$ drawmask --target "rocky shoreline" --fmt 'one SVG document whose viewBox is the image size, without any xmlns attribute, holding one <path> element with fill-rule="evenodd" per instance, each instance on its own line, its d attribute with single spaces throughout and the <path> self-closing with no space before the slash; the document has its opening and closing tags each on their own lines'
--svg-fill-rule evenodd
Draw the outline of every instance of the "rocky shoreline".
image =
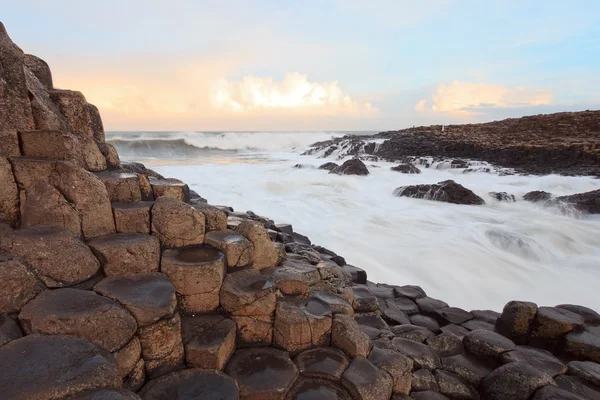
<svg viewBox="0 0 600 400">
<path fill-rule="evenodd" d="M 442 160 L 465 159 L 486 161 L 494 165 L 514 169 L 517 173 L 538 174 L 552 174 L 590 176 L 600 176 L 600 111 L 582 111 L 530 116 L 479 124 L 416 127 L 397 131 L 389 131 L 370 136 L 348 136 L 314 144 L 306 154 L 319 154 L 325 157 L 337 152 L 341 156 L 369 156 L 392 162 L 411 162 L 416 157 L 431 157 Z"/>
<path fill-rule="evenodd" d="M 122 164 L 114 148 L 105 142 L 99 111 L 79 92 L 54 89 L 48 64 L 15 46 L 0 22 L 0 183 L 0 347 L 0 398 L 8 400 L 71 400 L 324 399 L 400 400 L 405 399 L 592 399 L 600 397 L 600 315 L 587 307 L 572 305 L 545 307 L 522 301 L 509 302 L 500 313 L 490 310 L 463 310 L 428 296 L 422 288 L 407 284 L 402 286 L 370 283 L 364 270 L 346 263 L 342 256 L 315 244 L 286 224 L 277 224 L 268 218 L 209 203 L 181 181 L 163 177 L 139 164 Z M 346 168 L 332 169 L 332 173 L 347 173 Z"/>
</svg>

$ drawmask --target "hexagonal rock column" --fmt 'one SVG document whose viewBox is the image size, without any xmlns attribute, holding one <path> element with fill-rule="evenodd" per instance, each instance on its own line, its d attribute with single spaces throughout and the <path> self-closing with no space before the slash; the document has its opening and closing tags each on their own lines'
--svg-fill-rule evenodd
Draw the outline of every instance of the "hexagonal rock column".
<svg viewBox="0 0 600 400">
<path fill-rule="evenodd" d="M 541 348 L 553 351 L 561 338 L 565 335 L 572 331 L 581 329 L 584 325 L 584 321 L 583 317 L 575 313 L 565 309 L 553 307 L 539 307 L 535 316 L 532 326 L 529 338 L 529 344 L 535 347 Z"/>
<path fill-rule="evenodd" d="M 122 389 L 100 389 L 82 392 L 81 392 L 74 396 L 68 398 L 68 400 L 140 400 L 141 398 L 136 394 L 128 390 Z"/>
<path fill-rule="evenodd" d="M 18 201 L 19 197 L 18 189 L 13 174 L 11 165 L 5 157 L 0 156 L 0 185 L 3 189 L 0 193 L 0 222 L 14 227 L 18 219 L 19 211 Z"/>
<path fill-rule="evenodd" d="M 236 381 L 221 372 L 208 370 L 196 369 L 190 369 L 183 371 L 177 371 L 148 382 L 140 392 L 141 397 L 145 400 L 186 400 L 209 399 L 236 400 L 239 397 Z"/>
<path fill-rule="evenodd" d="M 580 332 L 572 332 L 568 334 L 563 338 L 559 351 L 562 354 L 573 359 L 594 361 L 595 362 L 600 363 L 600 336 L 599 336 L 585 330 Z"/>
<path fill-rule="evenodd" d="M 567 372 L 567 366 L 551 353 L 545 350 L 535 348 L 527 346 L 517 346 L 515 350 L 503 353 L 500 358 L 500 363 L 505 364 L 516 362 L 526 363 L 532 366 L 536 369 L 546 373 L 553 377 Z"/>
<path fill-rule="evenodd" d="M 253 244 L 242 235 L 230 230 L 222 230 L 218 231 L 206 232 L 205 239 L 206 244 L 210 245 L 224 252 L 227 262 L 227 267 L 243 267 L 252 263 L 253 255 Z"/>
<path fill-rule="evenodd" d="M 146 368 L 144 359 L 140 357 L 140 359 L 135 365 L 132 370 L 127 377 L 124 378 L 123 383 L 123 388 L 131 391 L 136 392 L 143 386 L 146 381 Z"/>
<path fill-rule="evenodd" d="M 238 382 L 240 393 L 240 400 L 263 399 L 283 399 L 294 383 L 298 376 L 298 371 L 296 367 L 289 357 L 288 353 L 283 351 L 270 348 L 253 348 L 238 350 L 233 356 L 227 366 L 225 372 Z"/>
<path fill-rule="evenodd" d="M 91 119 L 89 113 L 88 104 L 84 96 L 81 92 L 68 90 L 50 89 L 48 93 L 53 102 L 56 104 L 65 118 L 70 132 L 92 136 L 94 133 L 90 123 Z"/>
<path fill-rule="evenodd" d="M 410 392 L 412 379 L 413 361 L 409 358 L 393 350 L 373 348 L 367 359 L 375 366 L 385 371 L 391 376 L 393 383 L 392 391 L 396 394 L 407 394 Z"/>
<path fill-rule="evenodd" d="M 480 391 L 483 398 L 493 400 L 525 400 L 530 398 L 537 389 L 547 385 L 552 385 L 555 383 L 549 375 L 527 364 L 519 362 L 514 362 L 503 366 L 496 369 L 483 380 L 480 387 Z"/>
<path fill-rule="evenodd" d="M 290 295 L 307 295 L 310 287 L 321 281 L 321 275 L 315 266 L 308 263 L 303 263 L 287 259 L 282 265 L 276 268 L 273 272 L 273 277 L 275 285 L 283 294 Z"/>
<path fill-rule="evenodd" d="M 517 344 L 527 344 L 528 335 L 537 311 L 537 307 L 536 303 L 516 301 L 510 301 L 505 306 L 500 317 L 498 319 L 496 323 L 496 328 L 499 333 L 507 337 Z"/>
<path fill-rule="evenodd" d="M 0 384 L 3 398 L 14 400 L 29 400 L 58 399 L 69 396 L 84 390 L 102 388 L 113 388 L 121 386 L 121 377 L 114 359 L 109 352 L 85 340 L 71 336 L 57 335 L 46 336 L 40 335 L 30 335 L 14 341 L 0 348 Z"/>
<path fill-rule="evenodd" d="M 265 228 L 258 222 L 247 220 L 242 222 L 236 227 L 235 231 L 244 236 L 253 244 L 254 250 L 254 256 L 252 265 L 254 268 L 259 270 L 276 266 L 285 258 L 285 250 L 279 248 L 271 241 Z"/>
<path fill-rule="evenodd" d="M 125 379 L 134 369 L 137 364 L 141 359 L 141 344 L 139 338 L 136 336 L 134 336 L 131 341 L 124 346 L 120 349 L 113 353 L 118 366 L 121 377 Z"/>
<path fill-rule="evenodd" d="M 24 305 L 39 294 L 44 288 L 33 272 L 17 260 L 9 259 L 5 261 L 0 260 L 0 282 L 3 282 L 0 286 L 0 314 L 19 312 Z"/>
<path fill-rule="evenodd" d="M 109 276 L 150 273 L 158 271 L 160 263 L 160 245 L 159 241 L 156 237 L 148 235 L 133 233 L 118 233 L 98 237 L 88 242 L 88 245 L 100 261 L 105 274 Z"/>
<path fill-rule="evenodd" d="M 312 298 L 307 301 L 299 304 L 291 301 L 281 301 L 277 305 L 274 322 L 273 338 L 274 344 L 292 353 L 312 347 L 319 346 L 328 346 L 330 341 L 332 321 L 331 314 L 331 310 L 328 304 L 315 298 Z"/>
<path fill-rule="evenodd" d="M 342 351 L 329 347 L 320 347 L 313 349 L 307 350 L 297 355 L 295 359 L 295 362 L 301 374 L 307 377 L 334 380 L 339 380 L 349 364 L 349 359 Z"/>
<path fill-rule="evenodd" d="M 142 356 L 145 362 L 146 372 L 149 378 L 152 379 L 170 372 L 183 368 L 184 356 L 184 350 L 181 335 L 181 318 L 177 313 L 172 316 L 161 320 L 153 324 L 138 329 L 138 334 L 142 349 Z"/>
<path fill-rule="evenodd" d="M 205 313 L 215 310 L 219 305 L 219 294 L 226 270 L 224 254 L 215 248 L 204 245 L 173 249 L 168 249 L 163 252 L 161 264 L 161 270 L 173 283 L 178 294 L 181 309 L 186 313 Z"/>
<path fill-rule="evenodd" d="M 272 343 L 273 329 L 273 315 L 276 304 L 276 297 L 273 283 L 269 275 L 264 275 L 259 271 L 252 269 L 248 269 L 228 274 L 223 282 L 220 294 L 220 300 L 221 306 L 226 312 L 231 314 L 237 326 L 237 340 L 238 346 L 251 345 L 268 345 Z"/>
<path fill-rule="evenodd" d="M 0 314 L 0 347 L 23 336 L 21 330 L 16 321 L 6 314 Z"/>
<path fill-rule="evenodd" d="M 352 362 L 348 368 L 344 373 L 342 377 L 342 385 L 349 391 L 353 398 L 365 400 L 371 400 L 388 399 L 392 396 L 393 382 L 391 376 L 383 370 L 375 366 L 364 357 L 358 356 Z"/>
<path fill-rule="evenodd" d="M 132 203 L 141 201 L 142 197 L 137 174 L 113 170 L 111 171 L 105 171 L 94 173 L 104 184 L 111 202 Z"/>
<path fill-rule="evenodd" d="M 351 357 L 361 356 L 366 357 L 368 356 L 372 346 L 370 339 L 361 329 L 357 322 L 352 317 L 345 314 L 335 314 L 332 325 L 331 345 L 342 350 Z"/>
<path fill-rule="evenodd" d="M 83 282 L 95 275 L 100 268 L 100 264 L 89 248 L 80 241 L 72 236 L 72 233 L 65 229 L 52 227 L 33 227 L 13 231 L 7 234 L 0 243 L 0 250 L 8 251 L 15 256 L 21 257 L 32 269 L 42 282 L 49 288 L 54 288 L 74 285 Z"/>
<path fill-rule="evenodd" d="M 190 202 L 190 196 L 189 189 L 188 185 L 177 179 L 162 179 L 154 177 L 148 177 L 152 189 L 155 200 L 161 197 L 166 197 L 173 198 L 180 201 L 188 203 Z"/>
<path fill-rule="evenodd" d="M 152 234 L 159 238 L 163 246 L 173 248 L 203 243 L 205 231 L 205 218 L 204 214 L 190 205 L 173 198 L 167 197 L 161 197 L 156 200 L 151 212 L 151 216 Z"/>
<path fill-rule="evenodd" d="M 142 202 L 130 203 L 124 203 L 114 202 L 112 205 L 115 222 L 116 231 L 119 233 L 138 233 L 149 234 L 151 233 L 150 222 L 150 210 L 154 203 L 143 201 Z"/>
<path fill-rule="evenodd" d="M 236 326 L 235 322 L 230 319 L 217 315 L 208 315 L 204 316 L 184 316 L 182 319 L 182 337 L 185 350 L 186 360 L 187 366 L 191 368 L 197 367 L 204 369 L 211 369 L 222 370 L 230 359 L 235 350 Z"/>
<path fill-rule="evenodd" d="M 323 379 L 300 377 L 294 385 L 286 397 L 286 400 L 307 399 L 323 399 L 350 400 L 352 399 L 346 390 L 337 383 Z"/>
<path fill-rule="evenodd" d="M 121 348 L 131 340 L 137 328 L 136 322 L 130 313 L 113 300 L 98 295 L 89 291 L 68 288 L 43 292 L 25 306 L 19 315 L 19 319 L 24 330 L 28 334 L 34 333 L 49 334 L 68 334 L 86 339 L 112 352 Z"/>
<path fill-rule="evenodd" d="M 194 207 L 202 212 L 206 217 L 206 231 L 223 231 L 227 229 L 227 214 L 223 211 L 198 199 L 194 199 L 190 201 Z"/>
</svg>

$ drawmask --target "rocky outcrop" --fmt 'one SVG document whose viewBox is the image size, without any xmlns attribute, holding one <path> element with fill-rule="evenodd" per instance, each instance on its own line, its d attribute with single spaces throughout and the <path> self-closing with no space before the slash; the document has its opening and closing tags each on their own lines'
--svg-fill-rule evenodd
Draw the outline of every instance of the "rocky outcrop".
<svg viewBox="0 0 600 400">
<path fill-rule="evenodd" d="M 483 199 L 468 189 L 452 180 L 448 180 L 434 184 L 427 184 L 399 187 L 394 191 L 394 195 L 401 197 L 407 197 L 446 202 L 455 204 L 474 205 L 480 205 L 485 203 Z"/>
<path fill-rule="evenodd" d="M 331 171 L 339 166 L 337 163 L 332 162 L 329 162 L 322 164 L 318 169 L 326 170 Z"/>
<path fill-rule="evenodd" d="M 394 167 L 391 167 L 391 170 L 394 171 L 407 174 L 417 174 L 421 173 L 420 169 L 415 166 L 411 164 L 400 164 Z"/>
<path fill-rule="evenodd" d="M 363 162 L 359 159 L 352 159 L 346 161 L 341 165 L 330 170 L 330 173 L 334 174 L 343 175 L 369 175 L 369 171 Z"/>
<path fill-rule="evenodd" d="M 544 191 L 532 191 L 527 193 L 523 196 L 523 200 L 533 202 L 545 202 L 551 199 L 552 198 L 552 194 Z"/>
<path fill-rule="evenodd" d="M 594 191 L 558 197 L 551 202 L 554 204 L 567 204 L 584 213 L 593 214 L 600 214 L 600 189 Z"/>
</svg>

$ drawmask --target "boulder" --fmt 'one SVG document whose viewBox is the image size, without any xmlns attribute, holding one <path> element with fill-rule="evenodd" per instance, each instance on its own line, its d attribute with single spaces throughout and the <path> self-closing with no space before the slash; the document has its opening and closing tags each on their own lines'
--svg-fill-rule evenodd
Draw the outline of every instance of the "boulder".
<svg viewBox="0 0 600 400">
<path fill-rule="evenodd" d="M 552 203 L 561 204 L 561 203 L 571 205 L 576 209 L 584 213 L 595 214 L 600 214 L 600 189 L 592 191 L 565 196 L 558 197 L 553 200 L 552 199 Z"/>
<path fill-rule="evenodd" d="M 375 346 L 369 355 L 368 360 L 375 366 L 385 371 L 391 376 L 393 383 L 393 393 L 398 394 L 407 394 L 410 392 L 412 379 L 413 361 L 409 358 L 393 350 L 376 348 Z"/>
<path fill-rule="evenodd" d="M 461 324 L 461 326 L 462 326 L 470 331 L 479 330 L 484 330 L 492 332 L 496 332 L 496 330 L 495 323 L 491 323 L 484 321 L 476 319 L 472 319 Z"/>
<path fill-rule="evenodd" d="M 539 307 L 535 316 L 532 326 L 529 338 L 529 344 L 535 347 L 543 348 L 552 351 L 558 343 L 561 338 L 568 333 L 574 330 L 583 328 L 584 324 L 584 319 L 579 315 L 568 310 L 554 307 Z"/>
<path fill-rule="evenodd" d="M 87 243 L 101 263 L 104 273 L 108 276 L 139 274 L 154 272 L 158 271 L 160 263 L 160 244 L 157 238 L 149 235 L 133 233 L 119 233 L 97 237 Z"/>
<path fill-rule="evenodd" d="M 393 388 L 393 381 L 390 375 L 383 370 L 375 366 L 368 360 L 362 356 L 358 356 L 353 360 L 348 368 L 344 373 L 342 377 L 342 383 L 354 399 L 370 400 L 389 399 L 391 396 Z"/>
<path fill-rule="evenodd" d="M 448 400 L 449 398 L 442 394 L 438 392 L 434 391 L 421 391 L 419 392 L 415 392 L 411 393 L 411 396 L 407 399 L 406 400 L 411 399 L 412 400 Z M 398 399 L 395 397 L 393 397 L 392 400 L 404 400 L 403 398 Z"/>
<path fill-rule="evenodd" d="M 48 65 L 45 61 L 34 55 L 28 54 L 23 55 L 23 61 L 28 70 L 31 71 L 43 86 L 46 89 L 53 89 L 53 81 L 51 71 Z"/>
<path fill-rule="evenodd" d="M 190 201 L 193 207 L 199 210 L 205 215 L 206 219 L 206 232 L 215 231 L 223 231 L 227 229 L 227 214 L 223 211 L 218 208 L 208 204 L 200 199 L 195 199 Z"/>
<path fill-rule="evenodd" d="M 579 396 L 585 399 L 591 399 L 595 400 L 600 399 L 600 389 L 596 386 L 588 384 L 587 382 L 577 377 L 565 375 L 556 376 L 555 380 L 558 387 L 568 392 Z"/>
<path fill-rule="evenodd" d="M 493 400 L 527 400 L 541 387 L 555 384 L 551 376 L 525 363 L 515 362 L 501 366 L 488 375 L 481 383 L 480 391 L 483 398 Z"/>
<path fill-rule="evenodd" d="M 451 333 L 442 333 L 438 335 L 426 339 L 426 343 L 437 355 L 441 357 L 445 357 L 457 355 L 463 353 L 463 343 L 459 337 Z"/>
<path fill-rule="evenodd" d="M 586 361 L 572 361 L 567 365 L 568 369 L 567 374 L 577 377 L 593 385 L 600 387 L 600 364 L 594 362 Z"/>
<path fill-rule="evenodd" d="M 254 252 L 252 243 L 242 235 L 230 230 L 221 230 L 215 231 L 207 232 L 205 236 L 205 243 L 220 250 L 226 255 L 227 267 L 243 267 L 251 264 L 252 262 Z"/>
<path fill-rule="evenodd" d="M 119 156 L 115 148 L 111 144 L 96 140 L 96 143 L 100 151 L 105 159 L 108 170 L 120 170 L 121 166 Z M 149 183 L 144 175 L 138 174 L 138 179 L 146 181 L 147 183 L 147 194 L 152 195 L 151 188 Z M 151 199 L 153 200 L 153 196 Z"/>
<path fill-rule="evenodd" d="M 27 267 L 17 260 L 11 259 L 4 261 L 0 261 L 0 282 L 3 282 L 0 286 L 0 314 L 20 312 L 21 308 L 42 291 L 44 287 L 37 278 Z"/>
<path fill-rule="evenodd" d="M 474 330 L 465 336 L 463 340 L 464 346 L 467 351 L 477 357 L 485 359 L 498 359 L 503 353 L 514 350 L 516 349 L 516 345 L 509 339 L 497 333 L 486 330 Z"/>
<path fill-rule="evenodd" d="M 125 379 L 134 369 L 137 364 L 141 358 L 141 344 L 138 337 L 134 336 L 131 341 L 121 348 L 113 353 L 116 361 L 119 368 L 120 374 Z"/>
<path fill-rule="evenodd" d="M 425 369 L 419 369 L 413 372 L 411 382 L 411 392 L 439 392 L 439 386 L 436 379 L 433 374 L 429 371 Z"/>
<path fill-rule="evenodd" d="M 273 280 L 276 288 L 280 290 L 283 294 L 290 295 L 307 295 L 310 287 L 319 282 L 321 278 L 319 271 L 316 267 L 306 263 L 298 263 L 289 258 L 279 267 L 275 268 L 272 274 Z"/>
<path fill-rule="evenodd" d="M 351 398 L 347 391 L 336 383 L 326 380 L 315 378 L 310 378 L 300 377 L 290 391 L 286 397 L 286 400 L 306 399 L 307 400 L 351 400 Z"/>
<path fill-rule="evenodd" d="M 424 298 L 419 298 L 415 300 L 415 302 L 419 308 L 421 312 L 427 315 L 431 314 L 434 311 L 440 309 L 449 307 L 449 305 L 443 301 L 429 297 L 422 297 Z"/>
<path fill-rule="evenodd" d="M 298 304 L 291 301 L 283 301 L 278 303 L 276 310 L 273 329 L 273 340 L 274 344 L 291 353 L 294 353 L 311 347 L 320 346 L 329 346 L 332 326 L 331 310 L 328 304 L 315 298 L 313 298 L 304 303 Z"/>
<path fill-rule="evenodd" d="M 150 169 L 146 168 L 144 164 L 137 162 L 124 162 L 121 164 L 121 168 L 123 171 L 136 173 L 145 175 L 149 177 L 153 177 L 161 179 L 165 179 L 163 176 L 154 171 Z"/>
<path fill-rule="evenodd" d="M 6 314 L 0 314 L 0 347 L 10 342 L 18 339 L 22 337 L 23 335 L 19 326 L 15 320 Z"/>
<path fill-rule="evenodd" d="M 128 203 L 134 203 L 142 200 L 142 195 L 137 174 L 113 170 L 109 170 L 96 173 L 95 175 L 102 181 L 106 188 L 109 198 L 111 202 Z"/>
<path fill-rule="evenodd" d="M 441 333 L 440 326 L 438 322 L 433 318 L 425 315 L 419 314 L 414 314 L 409 317 L 410 323 L 413 325 L 420 326 L 426 328 L 431 331 L 435 333 Z"/>
<path fill-rule="evenodd" d="M 99 111 L 97 107 L 87 102 L 86 106 L 89 116 L 89 128 L 91 128 L 92 135 L 94 139 L 100 142 L 105 142 L 105 134 L 103 125 Z"/>
<path fill-rule="evenodd" d="M 235 231 L 248 239 L 252 243 L 254 250 L 254 255 L 252 264 L 253 268 L 260 270 L 273 267 L 277 265 L 283 260 L 284 256 L 276 246 L 270 239 L 266 230 L 260 223 L 247 220 L 242 222 L 236 227 Z"/>
<path fill-rule="evenodd" d="M 552 194 L 548 192 L 542 191 L 532 191 L 527 193 L 523 196 L 523 200 L 531 202 L 544 202 L 548 201 L 552 198 Z"/>
<path fill-rule="evenodd" d="M 227 366 L 225 372 L 235 380 L 239 386 L 240 396 L 240 400 L 263 399 L 283 399 L 294 383 L 298 376 L 298 371 L 296 367 L 289 357 L 288 353 L 283 351 L 270 348 L 254 348 L 239 350 L 234 354 Z"/>
<path fill-rule="evenodd" d="M 561 345 L 561 353 L 567 356 L 575 359 L 592 361 L 600 363 L 600 337 L 590 332 L 584 330 L 579 332 L 571 332 L 565 336 Z"/>
<path fill-rule="evenodd" d="M 361 160 L 357 159 L 352 159 L 346 161 L 341 165 L 330 170 L 329 174 L 348 175 L 363 175 L 361 176 L 369 175 L 369 172 L 366 166 Z"/>
<path fill-rule="evenodd" d="M 422 368 L 432 370 L 439 368 L 441 364 L 439 356 L 432 351 L 429 347 L 424 344 L 410 340 L 396 337 L 392 341 L 393 344 L 397 351 L 412 359 L 414 362 L 416 368 Z"/>
<path fill-rule="evenodd" d="M 151 379 L 182 368 L 184 361 L 184 348 L 182 343 L 181 328 L 181 318 L 176 312 L 173 316 L 159 321 L 153 324 L 138 329 L 138 334 L 142 350 L 142 356 L 145 362 L 146 372 Z"/>
<path fill-rule="evenodd" d="M 15 157 L 20 156 L 20 151 L 17 132 L 16 130 L 11 130 L 1 131 L 0 129 L 0 155 L 8 157 Z"/>
<path fill-rule="evenodd" d="M 438 321 L 440 325 L 455 324 L 461 324 L 474 318 L 472 314 L 462 309 L 455 307 L 449 307 L 445 308 L 434 310 L 432 314 L 437 321 Z"/>
<path fill-rule="evenodd" d="M 399 164 L 399 165 L 389 168 L 393 171 L 394 171 L 407 174 L 417 174 L 421 173 L 420 169 L 415 166 L 412 164 Z"/>
<path fill-rule="evenodd" d="M 0 156 L 0 185 L 3 189 L 0 193 L 0 223 L 5 223 L 13 227 L 14 227 L 19 217 L 19 192 L 16 184 L 11 165 L 5 157 Z"/>
<path fill-rule="evenodd" d="M 386 299 L 383 301 L 379 301 L 379 305 L 382 317 L 387 323 L 391 325 L 395 325 L 410 324 L 410 321 L 407 315 L 402 309 L 395 301 L 395 299 Z"/>
<path fill-rule="evenodd" d="M 580 396 L 573 393 L 567 391 L 556 386 L 544 386 L 536 391 L 534 397 L 533 395 L 532 400 L 584 400 L 584 398 Z"/>
<path fill-rule="evenodd" d="M 45 129 L 67 131 L 68 129 L 66 121 L 58 108 L 52 101 L 49 96 L 45 87 L 29 68 L 25 66 L 24 70 L 29 97 L 31 104 L 32 113 L 36 129 Z"/>
<path fill-rule="evenodd" d="M 214 400 L 218 399 L 229 400 L 238 399 L 239 390 L 234 379 L 218 371 L 195 369 L 173 372 L 151 381 L 147 383 L 139 393 L 143 400 L 195 400 L 199 399 Z"/>
<path fill-rule="evenodd" d="M 497 321 L 501 314 L 497 312 L 490 310 L 472 310 L 471 313 L 478 320 L 479 320 L 495 325 Z"/>
<path fill-rule="evenodd" d="M 0 243 L 1 250 L 7 251 L 16 256 L 21 258 L 30 266 L 32 270 L 47 287 L 54 288 L 74 285 L 85 281 L 95 275 L 100 268 L 100 264 L 88 247 L 72 236 L 71 232 L 64 229 L 52 227 L 32 227 L 11 231 Z"/>
<path fill-rule="evenodd" d="M 488 192 L 489 196 L 500 202 L 516 202 L 516 200 L 515 196 L 506 192 Z"/>
<path fill-rule="evenodd" d="M 393 287 L 394 295 L 397 297 L 401 297 L 410 299 L 414 301 L 415 299 L 423 298 L 427 296 L 425 292 L 421 287 L 412 285 L 407 285 L 403 286 Z"/>
<path fill-rule="evenodd" d="M 0 383 L 3 398 L 14 400 L 35 400 L 60 399 L 88 389 L 109 388 L 116 388 L 121 386 L 122 382 L 117 365 L 112 355 L 102 348 L 82 339 L 71 336 L 59 335 L 30 335 L 0 347 Z"/>
<path fill-rule="evenodd" d="M 48 93 L 51 99 L 57 106 L 65 118 L 70 132 L 83 135 L 88 135 L 92 137 L 94 132 L 90 123 L 90 117 L 86 99 L 81 92 L 68 90 L 50 89 Z"/>
<path fill-rule="evenodd" d="M 338 314 L 333 317 L 331 340 L 331 345 L 343 351 L 351 357 L 361 356 L 366 358 L 369 354 L 371 349 L 371 342 L 369 338 L 360 328 L 357 322 L 350 316 L 343 314 Z"/>
<path fill-rule="evenodd" d="M 173 198 L 182 202 L 189 203 L 190 201 L 190 193 L 188 185 L 176 179 L 157 178 L 152 176 L 148 177 L 152 190 L 154 198 L 165 197 Z"/>
<path fill-rule="evenodd" d="M 150 210 L 153 204 L 152 202 L 144 202 L 128 203 L 112 203 L 113 212 L 115 221 L 115 225 L 117 233 L 135 233 L 150 234 Z"/>
<path fill-rule="evenodd" d="M 407 197 L 438 201 L 456 204 L 473 205 L 481 205 L 486 202 L 470 190 L 452 180 L 448 180 L 435 184 L 427 184 L 399 187 L 394 191 L 394 195 L 400 197 Z"/>
<path fill-rule="evenodd" d="M 131 391 L 136 392 L 143 386 L 146 381 L 146 367 L 144 359 L 141 357 L 132 370 L 123 381 L 123 388 Z"/>
<path fill-rule="evenodd" d="M 173 315 L 177 304 L 174 287 L 171 283 L 163 274 L 157 273 L 150 273 L 148 274 L 122 275 L 109 277 L 102 280 L 93 289 L 101 295 L 112 299 L 118 302 L 130 312 L 136 320 L 139 328 L 155 323 L 161 319 Z"/>
<path fill-rule="evenodd" d="M 161 270 L 173 284 L 180 298 L 180 306 L 185 313 L 203 313 L 214 311 L 219 305 L 220 292 L 226 269 L 224 254 L 215 248 L 204 245 L 199 245 L 182 248 L 165 250 L 162 255 Z"/>
<path fill-rule="evenodd" d="M 353 287 L 353 307 L 356 312 L 371 312 L 379 310 L 379 303 L 377 299 L 373 293 L 366 287 Z"/>
<path fill-rule="evenodd" d="M 487 363 L 467 354 L 458 354 L 456 355 L 442 358 L 442 368 L 447 371 L 452 372 L 463 379 L 467 382 L 477 387 L 484 378 L 490 373 L 491 373 L 495 364 L 493 363 Z"/>
<path fill-rule="evenodd" d="M 367 280 L 367 276 L 366 271 L 360 268 L 350 265 L 346 264 L 342 267 L 342 271 L 350 277 L 352 281 L 353 282 L 357 284 L 366 284 Z"/>
<path fill-rule="evenodd" d="M 334 380 L 339 380 L 348 366 L 350 361 L 346 355 L 341 351 L 331 347 L 318 347 L 318 348 L 307 350 L 302 352 L 296 356 L 295 361 L 300 374 L 307 377 Z"/>
<path fill-rule="evenodd" d="M 123 389 L 100 389 L 82 392 L 81 392 L 73 396 L 64 400 L 140 400 L 141 398 L 136 394 L 130 391 Z"/>
<path fill-rule="evenodd" d="M 318 169 L 331 171 L 339 166 L 337 163 L 332 162 L 328 162 L 319 166 Z"/>
<path fill-rule="evenodd" d="M 436 336 L 437 335 L 425 327 L 409 324 L 403 324 L 391 328 L 393 333 L 400 338 L 411 340 L 418 342 L 424 342 L 428 339 Z"/>
<path fill-rule="evenodd" d="M 411 316 L 419 312 L 419 308 L 414 301 L 409 298 L 405 297 L 397 297 L 394 301 L 395 305 L 406 314 L 406 315 Z"/>
<path fill-rule="evenodd" d="M 530 365 L 536 369 L 544 372 L 552 377 L 563 374 L 567 371 L 567 366 L 552 354 L 548 351 L 527 346 L 518 346 L 515 350 L 503 353 L 500 358 L 500 363 L 505 364 L 516 362 L 525 363 Z"/>
<path fill-rule="evenodd" d="M 535 303 L 518 301 L 511 301 L 505 305 L 505 306 L 500 317 L 498 319 L 496 323 L 496 328 L 499 333 L 511 339 L 515 344 L 526 344 L 528 335 L 537 311 L 537 306 Z"/>
<path fill-rule="evenodd" d="M 195 368 L 223 370 L 235 350 L 236 328 L 235 322 L 230 319 L 217 315 L 207 315 L 203 316 L 186 316 L 182 318 L 182 339 L 185 350 L 186 362 L 188 368 Z"/>
<path fill-rule="evenodd" d="M 223 282 L 220 295 L 220 302 L 223 309 L 230 314 L 242 316 L 267 315 L 271 314 L 275 311 L 276 297 L 274 291 L 274 286 L 270 276 L 263 274 L 256 270 L 248 269 L 227 275 Z"/>
<path fill-rule="evenodd" d="M 440 389 L 440 393 L 450 398 L 454 399 L 475 400 L 479 400 L 480 398 L 478 393 L 474 387 L 470 385 L 458 376 L 449 372 L 442 370 L 436 370 L 434 373 Z"/>
<path fill-rule="evenodd" d="M 593 310 L 587 307 L 577 305 L 567 304 L 563 304 L 555 307 L 570 311 L 579 315 L 583 318 L 586 324 L 596 325 L 600 325 L 600 314 Z"/>
<path fill-rule="evenodd" d="M 163 246 L 172 248 L 204 243 L 205 230 L 205 218 L 204 214 L 190 205 L 170 197 L 157 198 L 151 212 L 151 218 L 152 234 L 158 237 Z"/>
<path fill-rule="evenodd" d="M 19 315 L 21 325 L 27 334 L 35 333 L 46 334 L 67 334 L 86 339 L 112 352 L 119 349 L 131 340 L 137 328 L 136 320 L 126 310 L 113 300 L 98 295 L 89 291 L 67 288 L 48 291 L 44 291 L 34 299 L 24 306 Z"/>
<path fill-rule="evenodd" d="M 354 311 L 349 301 L 340 293 L 318 290 L 311 290 L 311 296 L 320 300 L 328 304 L 331 310 L 332 314 L 346 314 L 350 316 L 354 316 Z"/>
</svg>

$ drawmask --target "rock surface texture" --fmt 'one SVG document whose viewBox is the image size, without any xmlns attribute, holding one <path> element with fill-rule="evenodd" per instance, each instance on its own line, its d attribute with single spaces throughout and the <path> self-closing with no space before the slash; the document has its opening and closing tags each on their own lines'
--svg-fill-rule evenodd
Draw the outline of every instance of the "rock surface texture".
<svg viewBox="0 0 600 400">
<path fill-rule="evenodd" d="M 347 264 L 344 258 L 295 232 L 290 224 L 279 224 L 250 212 L 235 212 L 231 207 L 210 205 L 184 183 L 161 176 L 137 163 L 120 163 L 118 156 L 105 142 L 100 114 L 79 92 L 55 89 L 47 63 L 23 52 L 13 43 L 0 23 L 0 205 L 0 400 L 243 400 L 562 399 L 600 398 L 600 315 L 587 307 L 568 304 L 545 308 L 525 301 L 511 301 L 499 313 L 489 310 L 464 310 L 428 296 L 422 288 L 371 283 L 363 269 Z M 450 150 L 467 156 L 474 149 L 494 149 L 494 160 L 514 160 L 524 149 L 499 149 L 493 134 L 487 144 L 476 142 L 456 148 L 450 138 L 468 139 L 462 127 L 447 127 L 448 138 L 440 138 L 419 128 L 407 132 L 381 134 L 387 140 L 377 149 L 382 155 L 398 153 L 399 143 L 408 144 L 407 150 L 419 155 L 411 140 L 424 139 L 424 150 L 442 140 Z M 483 199 L 453 181 L 402 188 L 399 195 L 464 204 L 483 204 Z M 584 170 L 599 148 L 570 144 L 579 151 L 576 162 L 564 142 L 555 149 L 530 149 L 534 157 L 518 165 L 539 170 L 535 156 L 549 157 L 565 171 Z M 470 126 L 477 135 L 495 127 L 511 139 L 513 132 L 528 132 L 539 140 L 544 135 L 535 128 L 542 117 L 533 117 L 518 124 L 507 122 Z M 598 212 L 597 194 L 593 192 L 556 199 L 586 212 Z M 354 159 L 340 165 L 322 165 L 333 173 L 368 175 L 364 162 Z M 590 112 L 561 116 L 571 133 L 577 125 L 595 133 Z M 526 197 L 531 201 L 549 201 L 540 192 Z M 408 165 L 397 168 L 400 172 L 417 173 L 416 167 Z"/>
</svg>

